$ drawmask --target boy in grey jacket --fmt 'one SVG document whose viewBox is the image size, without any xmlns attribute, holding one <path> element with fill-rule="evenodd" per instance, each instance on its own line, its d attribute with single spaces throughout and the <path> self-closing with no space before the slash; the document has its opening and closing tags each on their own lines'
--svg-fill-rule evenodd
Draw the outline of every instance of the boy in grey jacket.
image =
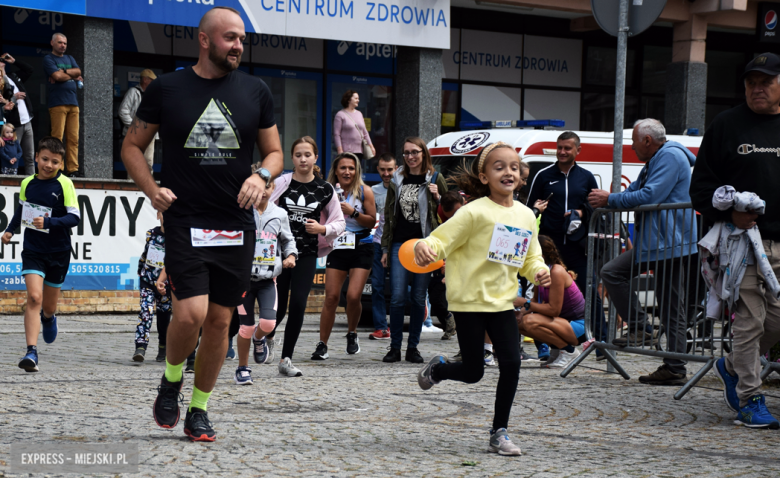
<svg viewBox="0 0 780 478">
<path fill-rule="evenodd" d="M 257 229 L 255 251 L 251 273 L 251 282 L 250 289 L 234 313 L 233 321 L 238 320 L 239 324 L 237 344 L 239 363 L 235 373 L 235 383 L 241 385 L 253 384 L 248 363 L 250 338 L 254 346 L 253 356 L 256 363 L 262 364 L 269 360 L 269 351 L 265 335 L 274 330 L 276 322 L 277 296 L 275 278 L 281 274 L 283 268 L 291 268 L 295 266 L 297 255 L 296 243 L 291 231 L 286 211 L 269 201 L 274 188 L 274 182 L 270 181 L 258 209 L 253 210 Z M 255 300 L 260 308 L 259 326 L 255 326 L 254 314 Z"/>
</svg>

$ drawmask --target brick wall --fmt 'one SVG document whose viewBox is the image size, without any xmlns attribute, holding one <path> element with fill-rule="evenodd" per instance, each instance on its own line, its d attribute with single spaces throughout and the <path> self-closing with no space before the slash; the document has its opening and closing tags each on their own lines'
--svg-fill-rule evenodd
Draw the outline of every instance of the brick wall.
<svg viewBox="0 0 780 478">
<path fill-rule="evenodd" d="M 137 313 L 139 309 L 139 291 L 90 291 L 64 290 L 58 304 L 58 314 L 108 314 Z M 26 291 L 20 290 L 16 291 L 0 291 L 0 314 L 8 314 L 17 315 L 23 313 L 26 303 Z M 320 314 L 324 299 L 324 290 L 312 290 L 308 298 L 306 313 Z M 343 308 L 339 308 L 337 312 L 343 312 Z"/>
</svg>

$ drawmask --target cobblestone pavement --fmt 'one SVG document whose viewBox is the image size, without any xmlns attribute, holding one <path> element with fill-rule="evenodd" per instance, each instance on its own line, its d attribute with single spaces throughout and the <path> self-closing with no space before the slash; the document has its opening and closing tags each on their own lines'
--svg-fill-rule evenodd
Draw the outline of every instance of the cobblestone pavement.
<svg viewBox="0 0 780 478">
<path fill-rule="evenodd" d="M 24 351 L 21 316 L 0 316 L 0 382 L 3 390 L 0 405 L 0 476 L 10 473 L 9 455 L 11 443 L 28 443 L 31 450 L 46 445 L 81 443 L 139 443 L 141 476 L 479 476 L 720 476 L 780 476 L 780 431 L 750 430 L 732 424 L 733 414 L 724 406 L 720 384 L 710 372 L 681 402 L 672 399 L 675 388 L 641 386 L 635 378 L 658 367 L 658 360 L 622 354 L 618 358 L 632 376 L 630 381 L 594 369 L 578 368 L 566 379 L 531 362 L 523 366 L 510 424 L 510 434 L 523 448 L 523 456 L 511 458 L 486 453 L 498 368 L 490 367 L 481 382 L 471 386 L 448 381 L 424 393 L 416 384 L 417 365 L 381 363 L 388 342 L 367 340 L 367 331 L 360 331 L 361 352 L 354 357 L 344 354 L 345 320 L 339 316 L 331 341 L 331 359 L 321 363 L 308 360 L 317 340 L 317 317 L 308 316 L 294 359 L 305 375 L 299 378 L 280 377 L 275 365 L 252 365 L 255 385 L 240 387 L 232 383 L 235 361 L 226 361 L 208 408 L 218 434 L 216 443 L 191 443 L 184 437 L 181 424 L 173 431 L 159 429 L 152 419 L 151 408 L 164 364 L 154 362 L 132 363 L 134 316 L 91 316 L 61 317 L 58 341 L 48 346 L 40 340 L 41 372 L 29 375 L 15 366 Z M 436 352 L 457 353 L 457 341 L 440 341 L 440 334 L 424 334 L 419 350 L 427 357 Z M 767 387 L 769 409 L 780 415 L 780 390 L 777 379 Z M 189 401 L 193 377 L 187 376 L 184 389 L 185 403 Z M 584 365 L 605 369 L 590 356 Z"/>
</svg>

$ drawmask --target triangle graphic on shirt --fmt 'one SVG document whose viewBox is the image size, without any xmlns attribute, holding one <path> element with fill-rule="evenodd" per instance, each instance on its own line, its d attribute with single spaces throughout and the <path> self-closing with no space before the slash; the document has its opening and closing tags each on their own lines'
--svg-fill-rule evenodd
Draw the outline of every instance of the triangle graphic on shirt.
<svg viewBox="0 0 780 478">
<path fill-rule="evenodd" d="M 239 141 L 233 128 L 228 120 L 213 98 L 212 98 L 204 111 L 192 129 L 185 143 L 184 147 L 194 149 L 206 149 L 207 151 L 204 160 L 208 160 L 209 157 L 214 158 L 208 161 L 212 164 L 226 164 L 219 151 L 221 149 L 240 149 Z"/>
</svg>

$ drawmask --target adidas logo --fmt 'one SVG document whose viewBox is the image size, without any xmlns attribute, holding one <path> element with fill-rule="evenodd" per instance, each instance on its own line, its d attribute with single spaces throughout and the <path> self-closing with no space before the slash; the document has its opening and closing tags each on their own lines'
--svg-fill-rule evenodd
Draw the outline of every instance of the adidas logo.
<svg viewBox="0 0 780 478">
<path fill-rule="evenodd" d="M 317 201 L 307 204 L 305 198 L 301 195 L 296 202 L 292 201 L 289 197 L 285 198 L 288 210 L 295 213 L 300 214 L 308 214 L 315 210 L 319 206 L 319 202 Z"/>
</svg>

